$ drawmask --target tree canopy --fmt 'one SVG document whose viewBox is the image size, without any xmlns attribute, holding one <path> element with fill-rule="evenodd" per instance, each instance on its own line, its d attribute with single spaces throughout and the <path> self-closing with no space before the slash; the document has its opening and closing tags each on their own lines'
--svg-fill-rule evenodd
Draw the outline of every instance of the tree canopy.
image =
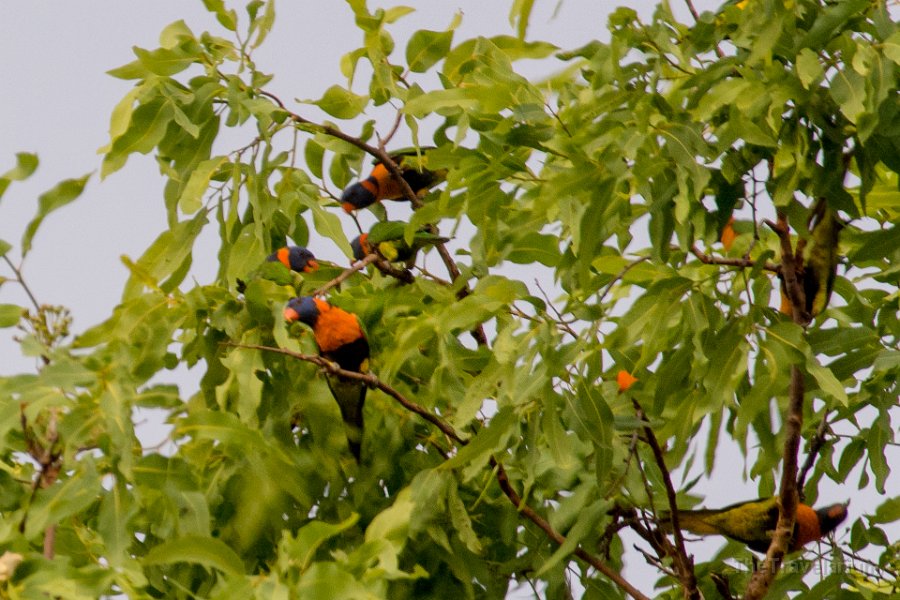
<svg viewBox="0 0 900 600">
<path fill-rule="evenodd" d="M 135 83 L 112 112 L 101 178 L 146 154 L 159 165 L 168 226 L 139 258 L 123 260 L 131 275 L 110 318 L 73 337 L 65 307 L 0 303 L 0 327 L 19 327 L 22 352 L 41 361 L 35 371 L 0 377 L 0 550 L 0 594 L 8 597 L 323 598 L 505 597 L 513 584 L 531 585 L 547 597 L 783 597 L 803 591 L 812 597 L 887 598 L 898 592 L 899 546 L 885 531 L 900 519 L 900 499 L 888 487 L 898 419 L 900 221 L 900 30 L 884 0 L 743 0 L 698 13 L 683 23 L 664 1 L 647 21 L 623 6 L 608 19 L 609 40 L 566 49 L 527 36 L 534 1 L 511 2 L 509 33 L 459 40 L 454 23 L 396 40 L 391 30 L 412 8 L 370 8 L 364 0 L 347 0 L 363 43 L 348 47 L 332 85 L 316 100 L 293 100 L 271 93 L 272 74 L 253 59 L 276 20 L 275 1 L 254 0 L 239 8 L 204 0 L 221 29 L 200 33 L 178 20 L 109 75 Z M 712 473 L 718 449 L 734 446 L 760 498 L 777 497 L 778 521 L 759 569 L 734 569 L 751 555 L 746 545 L 731 540 L 709 561 L 696 562 L 676 511 L 704 504 L 693 488 Z M 831 565 L 826 577 L 805 577 L 815 566 L 787 553 L 799 503 L 817 507 L 847 499 L 820 497 L 819 485 L 853 478 L 860 491 L 888 496 L 875 507 L 850 507 L 849 536 L 804 550 Z M 368 340 L 369 370 L 349 370 L 329 359 L 308 326 L 286 322 L 284 308 L 296 296 L 317 296 L 357 318 Z M 27 286 L 27 255 L 45 216 L 78 199 L 90 176 L 63 181 L 37 199 L 37 213 L 17 245 L 0 240 L 7 276 L 0 284 Z M 367 386 L 361 458 L 354 461 L 328 381 Z M 340 191 L 368 176 L 376 160 L 399 196 L 343 216 Z M 266 257 L 291 243 L 315 250 L 327 241 L 343 249 L 347 260 L 297 274 Z M 408 264 L 377 250 L 354 262 L 350 240 L 377 223 L 374 238 L 422 246 Z M 133 415 L 138 408 L 163 410 L 173 429 L 166 449 L 141 447 Z M 190 278 L 198 238 L 215 237 L 219 272 L 209 282 Z M 37 156 L 23 153 L 0 181 L 0 194 L 38 168 Z M 400 177 L 410 167 L 441 174 L 419 191 Z M 645 561 L 660 573 L 653 582 L 633 579 L 623 565 Z M 519 74 L 522 60 L 540 61 L 551 75 L 539 81 Z M 197 385 L 175 385 L 172 370 L 189 368 Z M 396 139 L 413 148 L 401 162 Z"/>
</svg>

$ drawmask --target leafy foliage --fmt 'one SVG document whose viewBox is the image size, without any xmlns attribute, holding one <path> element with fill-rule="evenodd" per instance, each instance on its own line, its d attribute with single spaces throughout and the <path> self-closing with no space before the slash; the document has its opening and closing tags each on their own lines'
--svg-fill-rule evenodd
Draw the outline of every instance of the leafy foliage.
<svg viewBox="0 0 900 600">
<path fill-rule="evenodd" d="M 444 31 L 419 30 L 398 48 L 389 28 L 411 8 L 369 9 L 364 0 L 348 0 L 364 43 L 345 54 L 339 68 L 348 81 L 293 109 L 271 94 L 252 55 L 275 23 L 274 1 L 253 0 L 241 12 L 204 0 L 227 36 L 194 32 L 181 20 L 164 29 L 157 49 L 135 48 L 136 59 L 109 74 L 136 83 L 113 111 L 100 175 L 113 174 L 136 154 L 153 154 L 166 181 L 163 203 L 170 225 L 138 259 L 125 261 L 131 276 L 111 317 L 70 341 L 49 313 L 33 313 L 21 341 L 23 352 L 44 358 L 38 372 L 0 378 L 0 437 L 5 467 L 0 474 L 0 544 L 26 557 L 2 588 L 11 596 L 227 598 L 504 597 L 512 581 L 539 580 L 550 598 L 584 587 L 586 598 L 622 596 L 624 587 L 614 576 L 633 553 L 620 539 L 621 529 L 666 508 L 666 470 L 687 472 L 698 463 L 709 476 L 722 437 L 736 441 L 762 496 L 776 493 L 791 368 L 800 369 L 806 382 L 802 436 L 818 445 L 801 492 L 814 503 L 819 482 L 859 473 L 858 487 L 884 493 L 892 469 L 885 453 L 895 442 L 900 361 L 898 308 L 900 127 L 900 31 L 882 1 L 748 0 L 682 24 L 663 2 L 647 24 L 623 7 L 609 19 L 610 40 L 567 50 L 524 38 L 534 1 L 515 1 L 509 14 L 517 34 L 456 40 L 456 20 Z M 446 277 L 418 269 L 406 285 L 385 268 L 347 273 L 339 286 L 328 287 L 337 270 L 324 269 L 287 285 L 261 277 L 236 285 L 288 240 L 314 248 L 327 239 L 351 253 L 333 191 L 366 174 L 367 156 L 389 132 L 395 107 L 397 120 L 427 155 L 429 169 L 447 169 L 446 182 L 417 203 L 406 235 L 428 225 L 469 236 L 454 257 L 445 253 Z M 331 302 L 358 315 L 369 337 L 374 375 L 389 388 L 369 391 L 361 466 L 348 455 L 338 410 L 316 365 L 295 356 L 317 353 L 309 329 L 286 325 L 281 310 L 289 298 L 326 288 Z M 820 197 L 849 222 L 840 236 L 841 265 L 829 307 L 806 329 L 774 309 L 784 241 L 765 221 L 779 216 L 805 244 L 810 207 Z M 895 498 L 852 524 L 849 551 L 881 550 L 879 579 L 842 569 L 814 585 L 813 595 L 872 598 L 896 593 L 898 550 L 880 527 L 900 520 Z M 171 452 L 141 448 L 134 431 L 133 410 L 164 409 L 173 428 Z M 44 195 L 19 247 L 24 258 L 45 215 L 79 196 L 85 177 L 64 182 Z M 195 242 L 208 227 L 217 233 L 219 269 L 214 280 L 201 284 L 188 280 Z M 747 556 L 733 543 L 695 570 L 701 592 L 711 598 L 725 559 Z M 507 274 L 505 263 L 529 265 L 555 287 L 552 300 Z M 0 178 L 0 194 L 37 168 L 37 157 L 20 153 L 16 167 Z M 559 74 L 537 83 L 515 71 L 521 59 L 542 60 Z M 224 127 L 247 132 L 248 145 L 223 153 L 215 142 Z M 194 391 L 161 382 L 179 365 L 200 378 Z M 809 588 L 798 571 L 779 578 L 771 597 Z M 19 324 L 24 307 L 0 303 L 0 327 Z M 677 598 L 684 581 L 664 575 L 658 595 Z M 663 463 L 639 440 L 648 430 L 663 444 Z M 735 238 L 727 251 L 717 241 L 731 216 Z M 350 123 L 315 122 L 305 115 L 316 108 L 341 121 Z M 690 483 L 676 493 L 679 506 L 695 505 Z M 730 587 L 741 590 L 749 576 L 731 572 Z M 379 216 L 399 210 L 393 203 L 371 208 Z M 13 245 L 0 241 L 5 260 Z"/>
</svg>

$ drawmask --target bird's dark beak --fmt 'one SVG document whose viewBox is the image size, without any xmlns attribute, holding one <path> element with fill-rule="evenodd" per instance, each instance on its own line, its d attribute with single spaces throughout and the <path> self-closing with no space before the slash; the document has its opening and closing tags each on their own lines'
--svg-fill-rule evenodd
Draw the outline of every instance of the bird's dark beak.
<svg viewBox="0 0 900 600">
<path fill-rule="evenodd" d="M 292 308 L 288 307 L 284 309 L 283 314 L 285 321 L 289 323 L 297 321 L 299 318 L 299 313 Z"/>
</svg>

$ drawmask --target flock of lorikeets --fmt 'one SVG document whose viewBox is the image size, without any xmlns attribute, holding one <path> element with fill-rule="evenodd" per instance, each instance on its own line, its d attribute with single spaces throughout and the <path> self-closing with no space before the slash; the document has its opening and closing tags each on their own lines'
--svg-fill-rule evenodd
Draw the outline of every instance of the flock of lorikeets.
<svg viewBox="0 0 900 600">
<path fill-rule="evenodd" d="M 304 296 L 291 299 L 283 311 L 287 323 L 299 321 L 311 328 L 321 356 L 337 364 L 341 369 L 361 373 L 368 372 L 369 344 L 357 316 L 319 298 Z M 701 535 L 722 535 L 745 544 L 755 551 L 766 552 L 779 515 L 777 498 L 771 497 L 734 504 L 720 509 L 678 510 L 677 517 L 681 529 Z M 837 237 L 843 224 L 821 200 L 813 210 L 810 226 L 812 244 L 804 255 L 806 272 L 801 275 L 806 295 L 806 311 L 812 318 L 827 306 L 835 278 Z M 411 266 L 418 250 L 430 244 L 449 241 L 425 230 L 417 232 L 410 244 L 404 237 L 406 223 L 385 221 L 377 224 L 351 242 L 354 259 L 361 260 L 372 253 L 389 262 L 404 262 Z M 363 408 L 367 386 L 362 382 L 327 374 L 327 383 L 340 409 L 350 450 L 356 460 L 360 462 L 363 431 Z M 349 213 L 387 199 L 391 200 L 404 199 L 404 194 L 400 184 L 383 164 L 377 162 L 371 174 L 365 179 L 346 188 L 341 197 L 342 208 Z M 835 504 L 816 510 L 804 504 L 799 504 L 789 553 L 832 532 L 848 516 L 847 504 Z M 395 153 L 391 157 L 399 166 L 403 177 L 415 193 L 421 194 L 442 181 L 446 172 L 426 170 L 422 155 L 413 150 Z M 319 266 L 312 252 L 305 248 L 293 246 L 280 249 L 267 258 L 299 273 L 314 272 Z M 671 515 L 662 521 L 663 528 L 671 528 Z"/>
</svg>

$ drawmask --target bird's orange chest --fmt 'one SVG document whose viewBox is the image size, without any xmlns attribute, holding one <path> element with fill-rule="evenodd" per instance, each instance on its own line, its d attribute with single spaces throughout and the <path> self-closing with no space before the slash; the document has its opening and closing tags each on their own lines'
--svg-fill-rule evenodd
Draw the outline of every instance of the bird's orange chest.
<svg viewBox="0 0 900 600">
<path fill-rule="evenodd" d="M 317 344 L 322 352 L 331 352 L 346 344 L 353 342 L 364 336 L 358 321 L 355 316 L 339 308 L 331 306 L 325 309 L 320 305 L 320 313 L 317 319 L 314 333 Z"/>
<path fill-rule="evenodd" d="M 819 525 L 817 513 L 811 507 L 801 504 L 798 506 L 795 520 L 796 526 L 796 533 L 794 543 L 795 548 L 799 548 L 812 541 L 819 539 L 822 535 Z"/>
</svg>

